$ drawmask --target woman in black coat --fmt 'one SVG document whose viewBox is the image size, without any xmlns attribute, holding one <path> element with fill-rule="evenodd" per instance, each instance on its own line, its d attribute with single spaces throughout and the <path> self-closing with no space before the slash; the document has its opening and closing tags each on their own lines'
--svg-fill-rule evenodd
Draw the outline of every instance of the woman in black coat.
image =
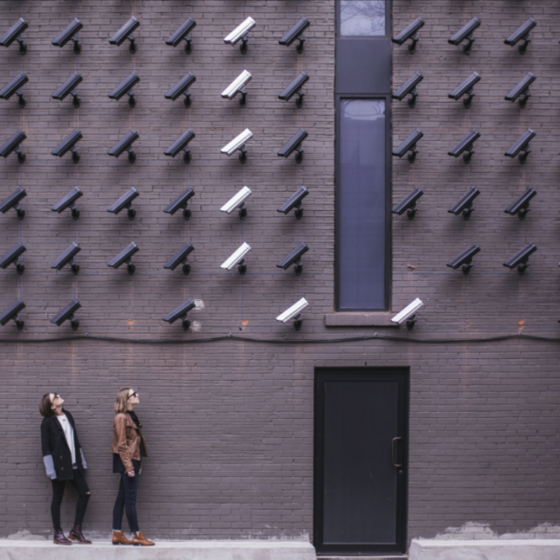
<svg viewBox="0 0 560 560">
<path fill-rule="evenodd" d="M 53 495 L 51 506 L 51 512 L 55 534 L 53 540 L 54 544 L 69 545 L 73 543 L 64 536 L 60 520 L 60 509 L 67 480 L 72 484 L 79 494 L 77 505 L 74 525 L 69 534 L 69 538 L 81 544 L 92 544 L 82 534 L 82 524 L 90 494 L 88 486 L 83 474 L 87 466 L 81 448 L 72 415 L 67 411 L 62 409 L 63 399 L 56 393 L 44 394 L 39 408 L 43 419 L 41 426 L 42 453 L 47 475 L 52 481 Z"/>
</svg>

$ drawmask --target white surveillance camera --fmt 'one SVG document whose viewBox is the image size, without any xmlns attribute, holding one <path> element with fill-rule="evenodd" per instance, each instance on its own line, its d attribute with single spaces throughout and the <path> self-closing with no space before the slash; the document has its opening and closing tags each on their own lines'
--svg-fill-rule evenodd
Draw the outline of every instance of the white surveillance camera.
<svg viewBox="0 0 560 560">
<path fill-rule="evenodd" d="M 247 128 L 225 146 L 221 149 L 221 153 L 228 154 L 226 155 L 231 156 L 235 151 L 239 150 L 241 151 L 240 160 L 243 164 L 245 162 L 247 157 L 245 147 L 246 142 L 253 137 L 252 132 Z"/>
<path fill-rule="evenodd" d="M 246 265 L 243 263 L 245 255 L 252 249 L 245 241 L 227 260 L 222 263 L 221 268 L 227 270 L 231 270 L 236 264 L 240 264 L 239 269 L 240 274 L 244 274 L 246 270 Z"/>
<path fill-rule="evenodd" d="M 246 106 L 246 98 L 247 94 L 244 88 L 252 79 L 251 73 L 244 69 L 241 74 L 220 94 L 222 98 L 232 99 L 239 93 L 241 93 L 242 97 L 239 104 L 243 107 Z"/>
<path fill-rule="evenodd" d="M 295 330 L 300 330 L 303 321 L 299 318 L 301 311 L 309 305 L 306 299 L 302 297 L 300 300 L 293 305 L 278 316 L 277 315 L 276 320 L 286 324 L 290 319 L 295 319 L 294 326 Z"/>
<path fill-rule="evenodd" d="M 243 22 L 224 38 L 224 42 L 229 44 L 234 45 L 240 40 L 242 39 L 243 43 L 240 50 L 244 55 L 247 50 L 247 34 L 256 24 L 255 20 L 251 17 L 247 17 Z"/>
<path fill-rule="evenodd" d="M 415 316 L 419 309 L 423 307 L 423 302 L 417 297 L 413 302 L 408 305 L 402 310 L 398 314 L 391 318 L 391 321 L 399 325 L 406 321 L 407 323 L 407 327 L 410 331 L 412 329 L 416 321 Z"/>
<path fill-rule="evenodd" d="M 251 189 L 245 186 L 225 204 L 220 208 L 220 211 L 230 214 L 237 208 L 240 208 L 240 218 L 243 219 L 246 217 L 247 211 L 244 207 L 244 202 L 252 193 Z"/>
</svg>

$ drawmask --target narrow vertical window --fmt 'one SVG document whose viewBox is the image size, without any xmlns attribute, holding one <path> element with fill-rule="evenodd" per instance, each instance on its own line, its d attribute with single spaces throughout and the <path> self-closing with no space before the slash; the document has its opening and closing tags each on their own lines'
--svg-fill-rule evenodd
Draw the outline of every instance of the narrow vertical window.
<svg viewBox="0 0 560 560">
<path fill-rule="evenodd" d="M 385 0 L 340 0 L 340 10 L 339 17 L 340 25 L 339 36 L 381 36 L 385 35 L 386 23 L 385 10 L 386 12 L 386 4 Z"/>
</svg>

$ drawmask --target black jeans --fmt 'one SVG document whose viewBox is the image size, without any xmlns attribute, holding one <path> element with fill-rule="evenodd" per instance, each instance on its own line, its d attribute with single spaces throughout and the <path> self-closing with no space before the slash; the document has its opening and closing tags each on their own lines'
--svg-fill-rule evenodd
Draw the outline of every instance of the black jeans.
<svg viewBox="0 0 560 560">
<path fill-rule="evenodd" d="M 131 532 L 135 533 L 139 531 L 138 521 L 136 509 L 136 505 L 139 482 L 139 467 L 135 464 L 135 476 L 130 478 L 126 472 L 120 475 L 119 491 L 114 505 L 113 514 L 113 530 L 120 531 L 122 526 L 122 520 L 124 511 L 126 511 L 127 521 Z"/>
<path fill-rule="evenodd" d="M 56 531 L 61 529 L 60 512 L 61 504 L 64 494 L 66 482 L 70 482 L 77 491 L 79 496 L 76 508 L 74 525 L 82 525 L 88 502 L 90 495 L 88 494 L 89 490 L 86 480 L 78 470 L 73 469 L 74 479 L 67 481 L 51 480 L 53 489 L 53 495 L 51 505 L 51 512 L 54 529 Z"/>
</svg>

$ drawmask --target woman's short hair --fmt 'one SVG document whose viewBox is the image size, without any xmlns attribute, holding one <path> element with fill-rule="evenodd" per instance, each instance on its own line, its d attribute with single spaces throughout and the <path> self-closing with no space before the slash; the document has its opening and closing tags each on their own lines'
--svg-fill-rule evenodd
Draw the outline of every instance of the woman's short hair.
<svg viewBox="0 0 560 560">
<path fill-rule="evenodd" d="M 43 417 L 55 417 L 56 415 L 55 411 L 52 408 L 51 393 L 46 393 L 42 398 L 39 408 L 40 412 Z"/>
<path fill-rule="evenodd" d="M 116 414 L 121 413 L 127 412 L 129 410 L 128 401 L 129 396 L 130 388 L 123 388 L 117 393 L 115 405 L 114 409 Z"/>
</svg>

